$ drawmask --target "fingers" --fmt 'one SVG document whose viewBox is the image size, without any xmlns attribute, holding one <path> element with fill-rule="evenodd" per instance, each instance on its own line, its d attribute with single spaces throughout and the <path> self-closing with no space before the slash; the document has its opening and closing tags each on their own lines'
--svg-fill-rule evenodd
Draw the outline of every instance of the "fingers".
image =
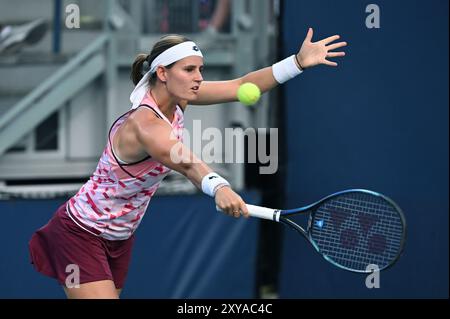
<svg viewBox="0 0 450 319">
<path fill-rule="evenodd" d="M 241 206 L 239 202 L 237 200 L 236 202 L 232 202 L 225 204 L 221 204 L 217 205 L 222 212 L 230 216 L 232 216 L 238 218 L 240 217 L 241 213 Z"/>
<path fill-rule="evenodd" d="M 333 62 L 326 60 L 324 60 L 323 64 L 330 66 L 331 66 L 335 67 L 339 65 L 335 62 Z"/>
<path fill-rule="evenodd" d="M 242 214 L 245 218 L 249 218 L 249 212 L 247 206 L 243 200 L 242 199 L 238 201 L 233 203 L 229 203 L 228 205 L 223 205 L 222 207 L 218 206 L 221 210 L 222 211 L 228 215 L 237 218 L 239 218 Z"/>
<path fill-rule="evenodd" d="M 347 43 L 345 42 L 340 42 L 338 43 L 337 43 L 330 45 L 326 47 L 329 51 L 335 50 L 335 49 L 343 47 L 347 45 Z"/>
<path fill-rule="evenodd" d="M 242 215 L 241 214 L 246 218 L 249 218 L 249 212 L 247 206 L 243 200 L 241 199 L 238 205 L 240 205 L 236 208 L 233 208 L 232 210 L 232 214 L 230 214 L 236 218 L 238 218 Z"/>
<path fill-rule="evenodd" d="M 313 29 L 311 28 L 309 28 L 307 34 L 306 39 L 305 37 L 305 41 L 312 42 L 313 33 Z"/>
<path fill-rule="evenodd" d="M 335 35 L 330 37 L 329 37 L 322 40 L 320 42 L 324 43 L 326 45 L 330 43 L 339 39 L 340 39 L 340 36 L 339 35 Z"/>
<path fill-rule="evenodd" d="M 345 56 L 345 52 L 328 52 L 327 54 L 327 58 L 329 58 L 340 57 Z"/>
<path fill-rule="evenodd" d="M 245 218 L 249 218 L 250 217 L 248 209 L 246 204 L 242 201 L 240 209 L 242 213 L 242 214 Z"/>
<path fill-rule="evenodd" d="M 249 212 L 247 206 L 240 196 L 233 191 L 229 188 L 221 188 L 216 192 L 215 197 L 216 204 L 220 211 L 221 211 L 228 215 L 238 218 L 242 215 L 247 218 L 249 217 Z"/>
<path fill-rule="evenodd" d="M 239 208 L 235 209 L 233 209 L 232 214 L 232 216 L 236 217 L 234 218 L 239 218 L 241 214 L 241 213 Z"/>
<path fill-rule="evenodd" d="M 340 42 L 328 46 L 326 47 L 328 51 L 331 51 L 345 46 L 348 44 L 345 42 Z M 345 52 L 327 52 L 326 58 L 330 58 L 341 57 L 345 56 Z M 329 61 L 325 59 L 323 63 L 324 64 L 326 65 L 335 67 L 339 65 L 335 62 Z"/>
</svg>

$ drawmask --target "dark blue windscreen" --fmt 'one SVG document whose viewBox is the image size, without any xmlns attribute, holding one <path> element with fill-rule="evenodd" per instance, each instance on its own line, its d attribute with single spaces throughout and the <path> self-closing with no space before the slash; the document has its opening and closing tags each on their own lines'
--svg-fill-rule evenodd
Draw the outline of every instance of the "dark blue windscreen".
<svg viewBox="0 0 450 319">
<path fill-rule="evenodd" d="M 287 159 L 285 187 L 287 191 L 286 208 L 308 205 L 339 190 L 357 188 L 369 189 L 385 194 L 397 202 L 404 212 L 408 225 L 408 236 L 403 255 L 395 265 L 381 274 L 381 289 L 368 289 L 365 284 L 365 277 L 343 271 L 324 262 L 310 246 L 293 231 L 285 231 L 280 283 L 280 296 L 287 298 L 345 298 L 413 298 L 448 297 L 449 241 L 448 232 L 449 194 L 449 113 L 448 49 L 449 11 L 447 0 L 426 1 L 422 0 L 400 1 L 381 0 L 376 2 L 321 0 L 312 1 L 284 0 L 283 4 L 282 41 L 285 57 L 297 52 L 310 26 L 314 28 L 313 42 L 338 33 L 348 44 L 346 57 L 334 60 L 340 64 L 337 68 L 321 66 L 305 71 L 302 75 L 282 86 L 286 102 L 284 124 L 286 131 Z M 366 28 L 366 7 L 372 3 L 378 5 L 380 10 L 380 29 Z"/>
</svg>

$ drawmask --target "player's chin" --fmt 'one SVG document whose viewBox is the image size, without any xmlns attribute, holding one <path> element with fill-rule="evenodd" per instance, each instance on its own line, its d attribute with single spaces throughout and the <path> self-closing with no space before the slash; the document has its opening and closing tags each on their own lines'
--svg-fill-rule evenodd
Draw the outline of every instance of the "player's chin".
<svg viewBox="0 0 450 319">
<path fill-rule="evenodd" d="M 180 100 L 194 101 L 198 99 L 198 90 L 189 89 L 187 90 L 182 92 L 182 94 L 180 91 L 180 94 L 177 94 L 177 98 Z"/>
<path fill-rule="evenodd" d="M 191 100 L 196 100 L 198 97 L 198 88 L 197 90 L 191 89 L 190 89 L 188 93 L 189 97 L 186 97 L 186 99 Z"/>
</svg>

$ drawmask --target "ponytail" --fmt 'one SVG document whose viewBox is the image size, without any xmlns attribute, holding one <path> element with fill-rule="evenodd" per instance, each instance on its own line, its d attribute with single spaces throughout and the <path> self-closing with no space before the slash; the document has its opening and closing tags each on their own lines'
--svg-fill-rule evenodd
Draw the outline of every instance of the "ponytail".
<svg viewBox="0 0 450 319">
<path fill-rule="evenodd" d="M 134 85 L 137 85 L 141 79 L 142 79 L 144 74 L 144 70 L 143 68 L 148 56 L 145 54 L 139 54 L 135 59 L 132 66 L 131 77 L 130 75 L 132 82 L 133 80 Z"/>
</svg>

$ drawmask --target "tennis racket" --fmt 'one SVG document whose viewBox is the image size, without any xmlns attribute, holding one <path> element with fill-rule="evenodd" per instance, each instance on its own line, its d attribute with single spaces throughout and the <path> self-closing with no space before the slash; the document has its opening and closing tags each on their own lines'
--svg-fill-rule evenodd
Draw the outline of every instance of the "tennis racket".
<svg viewBox="0 0 450 319">
<path fill-rule="evenodd" d="M 334 265 L 345 270 L 361 273 L 369 273 L 375 269 L 368 265 L 376 265 L 380 271 L 393 265 L 398 259 L 402 252 L 406 237 L 406 224 L 404 216 L 400 208 L 394 201 L 383 195 L 372 191 L 357 189 L 352 189 L 339 192 L 326 197 L 311 205 L 295 209 L 281 210 L 251 205 L 247 205 L 250 216 L 282 223 L 294 229 L 310 242 L 315 249 L 328 261 Z M 306 230 L 294 221 L 296 217 L 305 214 L 309 215 Z"/>
</svg>

